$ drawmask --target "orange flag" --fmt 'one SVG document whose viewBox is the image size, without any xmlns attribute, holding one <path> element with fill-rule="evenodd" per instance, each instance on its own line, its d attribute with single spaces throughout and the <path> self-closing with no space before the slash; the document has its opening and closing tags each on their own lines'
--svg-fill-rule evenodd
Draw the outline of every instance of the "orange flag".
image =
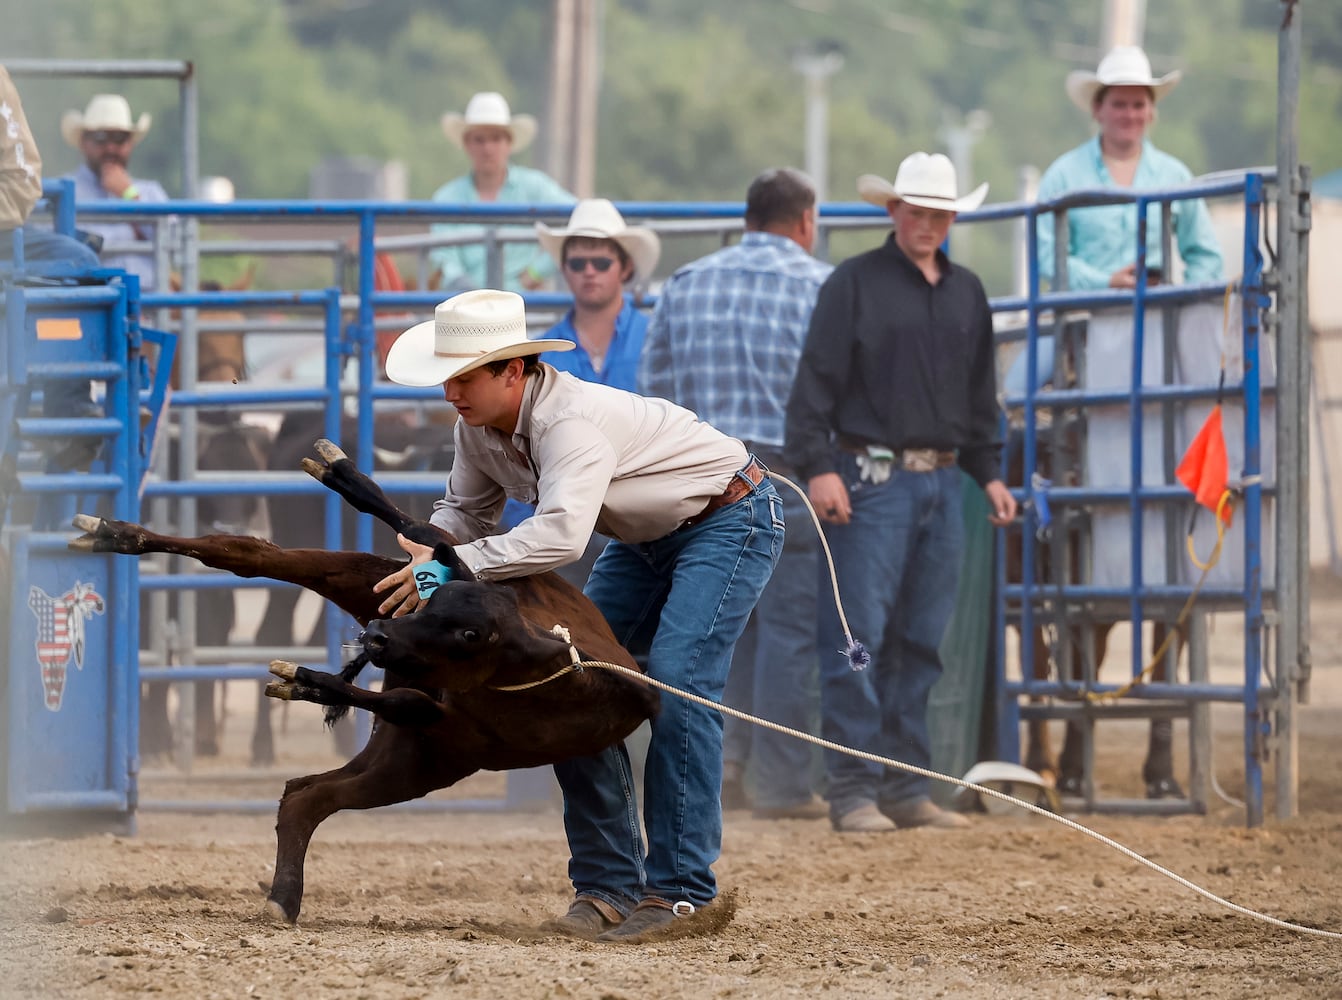
<svg viewBox="0 0 1342 1000">
<path fill-rule="evenodd" d="M 1177 477 L 1194 495 L 1198 503 L 1216 513 L 1219 507 L 1225 524 L 1230 524 L 1232 512 L 1230 504 L 1220 507 L 1221 500 L 1228 487 L 1228 456 L 1223 432 L 1221 407 L 1219 402 L 1213 409 L 1185 453 L 1176 471 Z"/>
</svg>

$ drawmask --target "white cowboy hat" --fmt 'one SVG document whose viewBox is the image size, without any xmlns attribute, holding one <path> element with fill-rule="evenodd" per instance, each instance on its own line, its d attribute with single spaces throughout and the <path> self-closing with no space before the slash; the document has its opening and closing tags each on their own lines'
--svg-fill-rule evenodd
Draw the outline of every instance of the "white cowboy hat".
<svg viewBox="0 0 1342 1000">
<path fill-rule="evenodd" d="M 863 199 L 884 209 L 892 201 L 903 201 L 916 206 L 955 212 L 971 211 L 982 204 L 988 189 L 986 181 L 964 197 L 957 197 L 957 183 L 954 165 L 945 155 L 915 152 L 901 162 L 893 185 L 883 178 L 872 174 L 861 175 L 857 182 L 857 190 Z"/>
<path fill-rule="evenodd" d="M 413 326 L 400 335 L 391 346 L 385 365 L 386 374 L 391 381 L 407 386 L 422 387 L 437 385 L 489 362 L 552 351 L 572 350 L 576 345 L 572 341 L 555 339 L 527 340 L 524 303 L 520 295 L 506 291 L 480 289 L 460 293 L 436 306 L 434 319 Z"/>
<path fill-rule="evenodd" d="M 533 116 L 526 114 L 513 115 L 505 98 L 497 92 L 481 92 L 474 95 L 468 103 L 464 114 L 449 112 L 442 116 L 441 125 L 445 135 L 458 146 L 462 146 L 465 133 L 474 126 L 492 126 L 505 129 L 511 134 L 513 150 L 520 151 L 530 144 L 536 134 L 537 122 Z"/>
<path fill-rule="evenodd" d="M 143 113 L 133 122 L 129 104 L 123 96 L 116 94 L 98 94 L 91 98 L 83 113 L 73 109 L 65 112 L 61 118 L 60 127 L 63 138 L 70 145 L 78 149 L 84 132 L 101 130 L 130 132 L 137 143 L 148 131 L 153 120 L 149 113 Z"/>
<path fill-rule="evenodd" d="M 570 237 L 583 237 L 612 240 L 623 248 L 634 264 L 634 279 L 646 279 L 650 277 L 660 256 L 660 240 L 656 233 L 645 227 L 627 225 L 616 207 L 608 199 L 585 199 L 577 202 L 565 228 L 552 228 L 538 221 L 535 226 L 539 243 L 557 264 L 562 264 L 563 243 Z"/>
<path fill-rule="evenodd" d="M 1141 86 L 1151 88 L 1156 102 L 1178 84 L 1183 74 L 1177 70 L 1158 78 L 1153 77 L 1148 57 L 1141 48 L 1134 46 L 1119 46 L 1111 50 L 1101 61 L 1096 72 L 1074 71 L 1068 74 L 1065 83 L 1066 92 L 1073 103 L 1088 113 L 1092 112 L 1094 97 L 1101 88 L 1113 86 Z"/>
<path fill-rule="evenodd" d="M 963 781 L 989 788 L 1031 804 L 1047 808 L 1056 813 L 1061 813 L 1061 801 L 1055 789 L 1038 773 L 1015 763 L 1002 761 L 983 761 L 973 765 L 963 777 Z M 962 808 L 977 798 L 985 811 L 994 814 L 1017 811 L 1018 808 L 993 796 L 986 796 L 974 789 L 958 786 L 952 797 L 954 804 Z"/>
</svg>

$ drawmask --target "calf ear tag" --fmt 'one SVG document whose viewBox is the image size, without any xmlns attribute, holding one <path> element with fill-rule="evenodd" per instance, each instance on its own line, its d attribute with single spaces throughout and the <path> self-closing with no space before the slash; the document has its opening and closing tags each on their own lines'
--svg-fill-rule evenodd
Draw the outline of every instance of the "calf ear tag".
<svg viewBox="0 0 1342 1000">
<path fill-rule="evenodd" d="M 454 577 L 451 568 L 436 561 L 429 561 L 415 568 L 414 573 L 414 578 L 420 599 L 425 600 L 442 584 L 449 581 Z"/>
</svg>

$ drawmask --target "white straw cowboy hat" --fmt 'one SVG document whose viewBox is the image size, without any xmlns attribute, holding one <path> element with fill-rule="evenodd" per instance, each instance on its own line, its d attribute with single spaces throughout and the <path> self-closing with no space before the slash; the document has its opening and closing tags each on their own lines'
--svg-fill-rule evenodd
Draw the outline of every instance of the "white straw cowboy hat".
<svg viewBox="0 0 1342 1000">
<path fill-rule="evenodd" d="M 1180 71 L 1175 71 L 1158 78 L 1152 76 L 1149 59 L 1141 48 L 1134 46 L 1119 46 L 1111 50 L 1101 61 L 1096 72 L 1074 71 L 1068 74 L 1065 83 L 1066 92 L 1073 103 L 1089 114 L 1092 110 L 1095 95 L 1103 88 L 1113 86 L 1139 86 L 1151 88 L 1156 102 L 1178 84 L 1182 75 Z"/>
<path fill-rule="evenodd" d="M 873 174 L 861 175 L 856 184 L 861 198 L 884 209 L 892 201 L 903 201 L 916 206 L 955 212 L 971 211 L 982 204 L 988 189 L 986 181 L 964 197 L 957 197 L 957 181 L 954 166 L 945 155 L 915 152 L 901 162 L 893 185 L 883 178 Z"/>
<path fill-rule="evenodd" d="M 660 240 L 656 233 L 645 227 L 627 225 L 621 214 L 608 199 L 585 199 L 577 202 L 565 228 L 552 228 L 538 221 L 535 226 L 539 243 L 556 262 L 561 265 L 564 242 L 571 237 L 582 237 L 613 240 L 623 248 L 633 262 L 635 279 L 646 279 L 650 277 L 660 256 Z"/>
<path fill-rule="evenodd" d="M 520 295 L 506 291 L 480 289 L 461 293 L 437 305 L 434 320 L 415 325 L 399 336 L 392 345 L 385 364 L 386 375 L 392 381 L 405 386 L 424 387 L 437 385 L 492 361 L 509 359 L 549 351 L 571 350 L 576 346 L 572 341 L 552 339 L 527 340 L 524 303 Z"/>
<path fill-rule="evenodd" d="M 137 143 L 150 129 L 152 118 L 149 113 L 143 113 L 133 122 L 129 104 L 123 96 L 116 94 L 99 94 L 91 98 L 83 113 L 73 109 L 65 112 L 61 118 L 60 127 L 62 136 L 69 145 L 78 149 L 84 132 L 101 130 L 129 132 Z"/>
<path fill-rule="evenodd" d="M 505 129 L 511 134 L 513 150 L 520 151 L 530 144 L 537 132 L 537 122 L 533 116 L 526 114 L 513 115 L 505 98 L 497 92 L 481 92 L 474 95 L 468 103 L 464 114 L 449 112 L 442 116 L 441 125 L 445 135 L 458 146 L 462 146 L 465 133 L 474 127 L 491 126 Z"/>
</svg>

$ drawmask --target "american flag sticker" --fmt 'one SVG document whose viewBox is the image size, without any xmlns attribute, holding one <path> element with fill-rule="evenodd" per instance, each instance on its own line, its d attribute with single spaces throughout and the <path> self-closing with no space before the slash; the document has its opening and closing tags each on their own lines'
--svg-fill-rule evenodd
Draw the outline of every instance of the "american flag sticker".
<svg viewBox="0 0 1342 1000">
<path fill-rule="evenodd" d="M 59 711 L 62 704 L 68 666 L 72 655 L 77 668 L 82 670 L 86 647 L 85 624 L 94 614 L 103 615 L 105 610 L 105 599 L 95 591 L 93 584 L 76 581 L 72 587 L 59 597 L 54 597 L 35 585 L 30 587 L 28 604 L 38 621 L 35 645 L 42 682 L 45 708 L 53 712 Z"/>
</svg>

